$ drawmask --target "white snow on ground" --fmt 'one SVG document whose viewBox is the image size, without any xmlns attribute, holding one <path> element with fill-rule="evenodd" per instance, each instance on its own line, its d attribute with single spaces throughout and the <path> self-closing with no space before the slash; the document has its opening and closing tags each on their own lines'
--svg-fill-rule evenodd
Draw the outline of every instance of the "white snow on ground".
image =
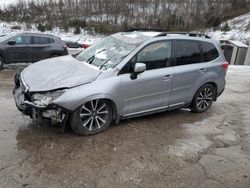
<svg viewBox="0 0 250 188">
<path fill-rule="evenodd" d="M 248 74 L 249 76 L 250 72 L 250 66 L 236 65 L 230 65 L 228 71 L 229 74 L 234 72 L 237 71 L 239 73 L 244 74 Z"/>
<path fill-rule="evenodd" d="M 242 15 L 233 19 L 227 21 L 221 24 L 220 28 L 223 28 L 227 23 L 230 28 L 230 31 L 224 32 L 226 31 L 217 30 L 215 31 L 212 29 L 207 30 L 206 33 L 210 36 L 218 40 L 237 40 L 241 41 L 245 43 L 250 43 L 250 11 L 249 13 Z"/>
<path fill-rule="evenodd" d="M 103 38 L 105 36 L 99 35 L 89 35 L 87 31 L 81 30 L 81 34 L 74 35 L 74 28 L 70 28 L 68 32 L 66 32 L 61 29 L 57 27 L 52 30 L 53 31 L 47 31 L 43 33 L 48 34 L 50 34 L 61 38 L 62 40 L 67 41 L 73 41 L 78 42 L 81 44 L 90 44 L 90 45 Z M 0 22 L 0 35 L 3 34 L 15 33 L 26 32 L 33 32 L 37 33 L 37 32 L 41 33 L 42 32 L 38 31 L 35 25 L 31 25 L 31 28 L 27 28 L 25 24 L 20 23 L 16 22 L 6 23 L 8 22 Z M 21 26 L 21 30 L 18 30 L 10 29 L 14 26 Z"/>
</svg>

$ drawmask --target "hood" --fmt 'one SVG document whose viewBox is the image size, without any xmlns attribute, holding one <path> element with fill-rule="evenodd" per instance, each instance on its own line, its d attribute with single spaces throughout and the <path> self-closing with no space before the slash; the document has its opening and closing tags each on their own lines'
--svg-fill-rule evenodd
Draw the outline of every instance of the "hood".
<svg viewBox="0 0 250 188">
<path fill-rule="evenodd" d="M 69 88 L 74 87 L 80 85 L 89 83 L 95 80 L 101 72 L 101 71 L 95 69 L 90 67 L 90 65 L 84 63 L 77 60 L 71 56 L 63 56 L 61 57 L 53 58 L 40 61 L 33 64 L 24 69 L 21 74 L 22 79 L 30 92 L 39 92 L 55 90 L 65 88 Z"/>
</svg>

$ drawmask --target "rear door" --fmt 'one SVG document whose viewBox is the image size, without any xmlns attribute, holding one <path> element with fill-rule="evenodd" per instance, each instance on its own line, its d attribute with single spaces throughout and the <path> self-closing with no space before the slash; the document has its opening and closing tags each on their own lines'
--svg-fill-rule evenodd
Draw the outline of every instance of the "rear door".
<svg viewBox="0 0 250 188">
<path fill-rule="evenodd" d="M 33 36 L 32 39 L 32 61 L 35 62 L 44 59 L 49 58 L 51 54 L 50 52 L 51 50 L 51 44 L 55 42 L 53 38 L 42 36 Z"/>
<path fill-rule="evenodd" d="M 123 103 L 123 107 L 122 112 L 126 116 L 134 115 L 159 109 L 167 107 L 169 100 L 172 85 L 173 67 L 169 66 L 172 59 L 172 41 L 159 41 L 161 42 L 156 42 L 145 47 L 122 69 L 120 75 L 119 75 L 121 83 L 120 85 L 119 96 Z M 136 62 L 142 63 L 146 63 L 147 70 L 137 76 L 137 79 L 131 79 L 131 73 Z"/>
<path fill-rule="evenodd" d="M 195 85 L 197 80 L 199 80 L 201 76 L 205 73 L 206 69 L 205 70 L 205 65 L 202 61 L 202 57 L 201 48 L 198 41 L 192 40 L 175 40 L 175 56 L 176 56 L 174 68 L 173 87 L 171 95 L 171 102 L 170 106 L 173 107 L 183 106 L 185 103 L 190 102 L 191 99 L 192 101 L 193 95 L 193 89 Z"/>
<path fill-rule="evenodd" d="M 31 42 L 31 36 L 27 35 L 19 35 L 9 40 L 17 42 L 13 45 L 6 44 L 6 55 L 5 57 L 7 62 L 14 63 L 20 62 L 18 63 L 26 62 L 30 62 L 31 60 L 31 47 L 32 49 Z M 8 41 L 7 42 L 8 44 Z"/>
</svg>

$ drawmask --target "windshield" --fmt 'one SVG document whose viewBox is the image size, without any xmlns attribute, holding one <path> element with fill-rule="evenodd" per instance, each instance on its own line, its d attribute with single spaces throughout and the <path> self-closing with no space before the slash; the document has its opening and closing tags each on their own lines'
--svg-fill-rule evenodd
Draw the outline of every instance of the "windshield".
<svg viewBox="0 0 250 188">
<path fill-rule="evenodd" d="M 106 38 L 90 47 L 81 53 L 76 57 L 77 60 L 86 62 L 95 66 L 99 68 L 99 69 L 106 70 L 114 67 L 118 64 L 119 64 L 121 60 L 129 54 L 138 44 L 131 44 L 124 41 L 118 39 L 112 36 L 110 36 Z"/>
<path fill-rule="evenodd" d="M 14 36 L 16 35 L 14 34 L 7 34 L 9 35 L 4 35 L 0 36 L 0 42 L 4 42 L 9 39 L 13 37 Z"/>
</svg>

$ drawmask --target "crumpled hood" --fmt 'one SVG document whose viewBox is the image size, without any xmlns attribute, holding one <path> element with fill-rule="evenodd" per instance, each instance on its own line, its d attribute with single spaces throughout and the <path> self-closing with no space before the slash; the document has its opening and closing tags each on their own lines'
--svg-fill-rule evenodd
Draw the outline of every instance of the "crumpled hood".
<svg viewBox="0 0 250 188">
<path fill-rule="evenodd" d="M 95 80 L 101 72 L 101 71 L 92 68 L 88 65 L 77 60 L 71 56 L 63 56 L 61 57 L 53 58 L 40 61 L 33 64 L 24 69 L 21 74 L 22 79 L 25 83 L 24 84 L 28 86 L 28 90 L 31 92 L 39 92 L 55 90 L 65 88 L 69 88 L 80 85 L 89 83 Z"/>
</svg>

